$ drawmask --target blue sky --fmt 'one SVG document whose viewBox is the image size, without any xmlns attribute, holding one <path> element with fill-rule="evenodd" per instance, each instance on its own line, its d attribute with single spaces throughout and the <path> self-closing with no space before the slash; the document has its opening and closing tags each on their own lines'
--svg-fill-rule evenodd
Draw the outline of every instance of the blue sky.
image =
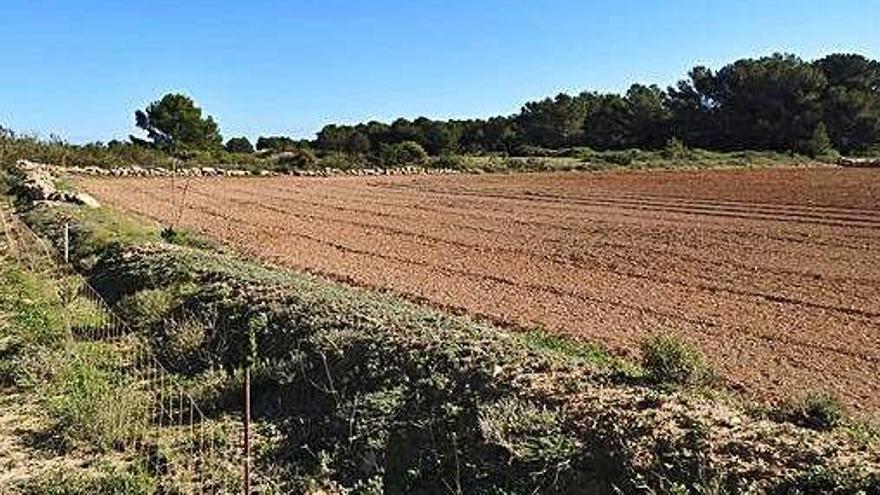
<svg viewBox="0 0 880 495">
<path fill-rule="evenodd" d="M 0 44 L 4 47 L 0 73 L 0 124 L 20 131 L 56 134 L 73 142 L 122 138 L 134 131 L 133 112 L 170 91 L 184 91 L 219 121 L 224 137 L 280 134 L 309 137 L 326 123 L 392 119 L 396 117 L 482 117 L 516 112 L 523 102 L 567 91 L 624 89 L 633 81 L 671 85 L 696 64 L 717 67 L 736 58 L 786 51 L 810 59 L 835 51 L 855 52 L 880 59 L 880 0 L 675 1 L 467 0 L 180 1 L 80 1 L 1 0 L 0 5 Z"/>
</svg>

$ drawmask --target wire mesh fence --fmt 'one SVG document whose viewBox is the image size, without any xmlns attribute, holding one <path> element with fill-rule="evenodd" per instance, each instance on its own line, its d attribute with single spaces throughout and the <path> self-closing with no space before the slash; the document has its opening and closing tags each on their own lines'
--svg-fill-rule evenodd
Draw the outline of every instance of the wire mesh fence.
<svg viewBox="0 0 880 495">
<path fill-rule="evenodd" d="M 64 261 L 65 257 L 31 229 L 4 208 L 0 209 L 9 255 L 30 272 L 43 276 L 50 276 L 58 282 L 56 291 L 67 315 L 78 313 L 80 325 L 68 325 L 72 345 L 106 345 L 108 358 L 101 363 L 107 373 L 115 378 L 110 401 L 93 418 L 97 427 L 108 434 L 114 449 L 124 452 L 137 453 L 146 461 L 163 493 L 242 493 L 241 466 L 244 460 L 241 444 L 242 428 L 231 425 L 229 421 L 215 421 L 207 415 L 189 393 L 180 376 L 167 370 L 154 354 L 148 341 L 126 323 L 89 282 Z M 265 483 L 252 492 L 278 492 Z"/>
</svg>

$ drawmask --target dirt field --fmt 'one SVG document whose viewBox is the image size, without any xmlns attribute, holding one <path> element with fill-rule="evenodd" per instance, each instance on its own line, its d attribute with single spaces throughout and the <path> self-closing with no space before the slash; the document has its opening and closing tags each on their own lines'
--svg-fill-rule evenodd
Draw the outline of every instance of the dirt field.
<svg viewBox="0 0 880 495">
<path fill-rule="evenodd" d="M 814 168 L 687 172 L 390 177 L 313 179 L 309 178 L 189 179 L 182 223 L 246 252 L 293 268 L 305 269 L 370 287 L 385 288 L 441 306 L 520 326 L 539 325 L 603 343 L 619 353 L 633 353 L 643 335 L 669 330 L 694 340 L 732 384 L 759 398 L 777 399 L 824 388 L 839 393 L 851 406 L 868 412 L 880 410 L 880 170 Z M 82 184 L 102 201 L 169 223 L 175 216 L 185 181 L 164 179 L 82 179 Z"/>
</svg>

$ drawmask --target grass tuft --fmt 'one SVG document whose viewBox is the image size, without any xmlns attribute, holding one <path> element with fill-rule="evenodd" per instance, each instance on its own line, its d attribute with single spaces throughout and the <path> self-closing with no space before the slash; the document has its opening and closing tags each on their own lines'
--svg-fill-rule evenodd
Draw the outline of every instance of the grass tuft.
<svg viewBox="0 0 880 495">
<path fill-rule="evenodd" d="M 714 372 L 704 361 L 702 356 L 695 346 L 679 337 L 671 335 L 660 335 L 645 339 L 641 344 L 642 362 L 647 378 L 656 385 L 667 387 L 694 387 L 707 385 L 714 381 Z"/>
<path fill-rule="evenodd" d="M 582 445 L 578 438 L 567 428 L 563 414 L 557 409 L 516 398 L 510 397 L 481 407 L 479 413 L 479 426 L 484 440 L 489 444 L 502 448 L 510 457 L 511 461 L 521 462 L 544 469 L 565 467 L 575 457 Z"/>
<path fill-rule="evenodd" d="M 845 408 L 839 398 L 830 392 L 813 392 L 808 394 L 800 400 L 783 404 L 776 416 L 780 420 L 788 421 L 801 426 L 818 430 L 830 430 L 842 425 L 846 417 Z"/>
<path fill-rule="evenodd" d="M 554 354 L 580 360 L 603 368 L 611 366 L 616 362 L 615 358 L 600 346 L 594 343 L 582 341 L 569 337 L 550 332 L 542 328 L 535 328 L 516 334 L 520 339 L 529 347 L 544 353 Z"/>
</svg>

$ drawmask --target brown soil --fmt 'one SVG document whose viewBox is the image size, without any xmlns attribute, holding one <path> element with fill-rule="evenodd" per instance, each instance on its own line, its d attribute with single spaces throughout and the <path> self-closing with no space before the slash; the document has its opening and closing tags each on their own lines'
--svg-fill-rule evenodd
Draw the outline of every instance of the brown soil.
<svg viewBox="0 0 880 495">
<path fill-rule="evenodd" d="M 602 343 L 618 353 L 633 355 L 644 335 L 670 331 L 695 341 L 732 385 L 759 399 L 778 400 L 816 390 L 834 391 L 858 410 L 880 412 L 880 214 L 880 169 L 779 168 L 755 170 L 388 177 L 319 179 L 290 177 L 239 179 L 82 179 L 82 184 L 100 200 L 166 223 L 175 220 L 182 199 L 186 201 L 181 223 L 245 252 L 292 268 L 308 270 L 369 287 L 388 289 L 429 303 L 516 326 L 537 325 Z"/>
</svg>

